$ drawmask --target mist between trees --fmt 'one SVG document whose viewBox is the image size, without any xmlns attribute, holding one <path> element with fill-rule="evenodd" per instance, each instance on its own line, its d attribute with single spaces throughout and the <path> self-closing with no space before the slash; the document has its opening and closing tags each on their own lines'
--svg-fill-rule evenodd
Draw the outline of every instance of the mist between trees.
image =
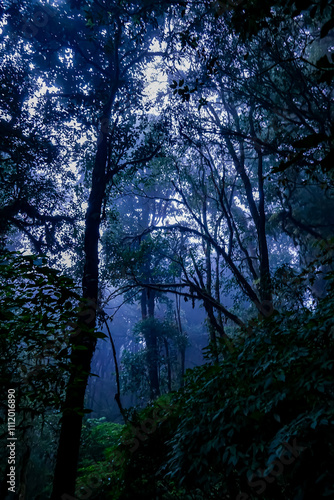
<svg viewBox="0 0 334 500">
<path fill-rule="evenodd" d="M 1 391 L 16 390 L 16 470 L 10 469 L 5 444 L 1 449 L 1 499 L 52 500 L 79 498 L 119 500 L 254 498 L 296 500 L 333 497 L 333 277 L 333 159 L 333 64 L 334 2 L 170 0 L 84 0 L 40 1 L 13 0 L 0 7 L 1 56 L 0 167 L 0 249 Z M 303 452 L 287 468 L 281 460 L 283 443 L 296 443 Z M 6 443 L 8 406 L 4 400 L 0 409 L 2 442 Z M 275 480 L 264 472 L 274 463 L 279 465 Z M 17 490 L 8 492 L 8 473 Z M 99 478 L 94 487 L 89 484 L 92 477 Z"/>
</svg>

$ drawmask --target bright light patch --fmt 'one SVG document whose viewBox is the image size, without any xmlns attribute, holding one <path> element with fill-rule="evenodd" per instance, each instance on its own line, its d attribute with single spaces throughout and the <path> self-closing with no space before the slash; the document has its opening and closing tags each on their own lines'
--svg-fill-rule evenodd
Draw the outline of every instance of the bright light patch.
<svg viewBox="0 0 334 500">
<path fill-rule="evenodd" d="M 156 52 L 157 54 L 153 61 L 148 63 L 145 70 L 146 84 L 144 92 L 144 104 L 154 104 L 159 98 L 165 100 L 167 97 L 167 75 L 163 72 L 161 64 L 162 57 L 158 54 L 161 53 L 163 49 L 163 45 L 157 40 L 154 40 L 150 47 L 150 52 Z M 154 107 L 151 112 L 157 115 L 159 114 L 159 110 Z"/>
</svg>

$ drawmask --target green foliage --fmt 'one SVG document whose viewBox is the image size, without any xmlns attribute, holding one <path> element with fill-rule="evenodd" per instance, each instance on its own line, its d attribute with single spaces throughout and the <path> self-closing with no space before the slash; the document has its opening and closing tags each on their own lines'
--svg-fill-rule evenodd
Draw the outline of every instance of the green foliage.
<svg viewBox="0 0 334 500">
<path fill-rule="evenodd" d="M 18 401 L 25 400 L 24 409 L 34 414 L 43 413 L 48 407 L 59 408 L 65 385 L 65 375 L 68 359 L 69 327 L 75 317 L 75 303 L 79 297 L 73 290 L 73 281 L 47 266 L 46 258 L 31 256 L 24 256 L 13 253 L 1 254 L 0 269 L 0 318 L 1 324 L 0 343 L 1 357 L 4 362 L 1 366 L 1 390 L 7 392 L 7 388 L 18 388 Z"/>
<path fill-rule="evenodd" d="M 98 498 L 107 491 L 112 484 L 114 489 L 119 481 L 119 476 L 118 468 L 112 458 L 119 444 L 122 431 L 124 426 L 113 422 L 106 422 L 104 417 L 99 419 L 88 419 L 83 423 L 82 442 L 82 452 L 80 461 L 77 487 L 78 495 L 82 494 L 88 490 L 92 492 L 92 498 Z"/>
<path fill-rule="evenodd" d="M 147 332 L 153 329 L 155 330 L 158 337 L 172 338 L 176 336 L 178 332 L 175 323 L 171 318 L 167 318 L 163 320 L 158 319 L 154 318 L 148 318 L 141 321 L 136 324 L 134 328 L 134 335 L 140 338 L 145 338 Z"/>
<path fill-rule="evenodd" d="M 96 125 L 102 117 L 101 135 L 107 134 L 109 143 L 105 215 L 112 228 L 104 238 L 108 284 L 119 285 L 130 294 L 137 283 L 188 284 L 191 298 L 196 289 L 206 296 L 213 288 L 210 251 L 218 250 L 234 273 L 235 285 L 229 272 L 226 285 L 238 291 L 244 321 L 250 311 L 241 301 L 245 283 L 253 292 L 262 285 L 255 265 L 262 246 L 249 248 L 257 233 L 251 219 L 265 198 L 263 229 L 267 218 L 275 231 L 278 222 L 291 239 L 287 250 L 312 258 L 314 239 L 328 241 L 331 234 L 332 192 L 328 186 L 332 180 L 333 147 L 332 98 L 333 61 L 330 41 L 334 11 L 332 2 L 233 0 L 225 2 L 192 2 L 191 9 L 182 1 L 181 18 L 175 15 L 166 52 L 178 71 L 168 71 L 173 95 L 169 136 L 164 121 L 141 116 L 152 105 L 143 105 L 144 69 L 163 8 L 171 2 L 159 2 L 153 9 L 150 2 L 109 2 L 109 9 L 96 8 L 98 4 L 73 1 L 61 4 L 55 19 L 35 28 L 9 55 L 1 78 L 7 103 L 2 109 L 1 177 L 4 187 L 1 197 L 0 228 L 4 235 L 14 226 L 26 235 L 35 248 L 64 248 L 69 242 L 64 234 L 56 246 L 56 228 L 72 218 L 59 215 L 60 200 L 69 199 L 76 177 L 66 176 L 61 166 L 65 157 L 73 159 L 80 148 L 89 150 L 85 158 L 86 182 L 91 180 L 93 161 L 92 143 L 96 138 Z M 329 281 L 318 301 L 308 301 L 306 279 L 313 285 L 317 271 L 299 281 L 293 259 L 277 261 L 272 281 L 278 312 L 263 321 L 254 320 L 228 353 L 222 347 L 221 364 L 207 365 L 188 372 L 187 383 L 162 418 L 156 415 L 157 406 L 148 406 L 143 412 L 131 414 L 131 423 L 124 427 L 105 422 L 85 422 L 84 445 L 78 489 L 86 497 L 117 500 L 139 498 L 239 498 L 258 498 L 252 479 L 260 477 L 265 486 L 262 499 L 333 496 L 333 290 Z M 48 410 L 59 411 L 67 378 L 69 323 L 76 314 L 72 282 L 47 266 L 46 260 L 9 254 L 0 263 L 0 353 L 4 362 L 0 372 L 4 393 L 10 386 L 18 389 L 18 410 L 24 425 Z M 150 319 L 138 324 L 136 333 L 143 346 L 152 333 L 160 351 L 159 364 L 165 368 L 173 357 L 168 341 L 179 347 L 186 342 L 171 323 Z M 148 362 L 144 349 L 137 354 L 126 353 L 123 360 L 125 382 L 144 392 Z M 2 26 L 7 47 L 20 37 L 8 28 L 21 25 L 30 2 L 15 2 Z M 190 232 L 197 226 L 197 238 L 187 238 L 185 228 L 174 227 L 164 236 L 145 233 L 149 225 L 162 228 L 166 221 L 175 219 L 176 208 L 167 208 L 174 196 L 175 207 L 181 207 L 179 219 Z M 292 464 L 267 482 L 272 462 L 281 458 L 284 446 L 298 440 L 298 455 L 287 455 Z M 46 83 L 57 89 L 57 95 L 38 96 L 39 118 L 27 112 L 28 103 Z M 136 172 L 138 164 L 146 164 L 161 149 L 162 157 L 152 163 L 153 176 Z M 216 301 L 224 301 L 220 264 L 217 252 Z M 109 193 L 117 186 L 127 200 L 109 208 Z M 261 193 L 260 186 L 270 170 L 274 186 Z M 110 123 L 102 118 L 108 100 L 114 100 Z M 71 138 L 80 139 L 85 142 L 62 154 Z M 189 57 L 181 73 L 182 57 L 173 40 Z M 162 190 L 152 178 L 169 178 Z M 135 193 L 130 200 L 127 188 L 133 181 Z M 79 207 L 84 193 L 76 186 Z M 72 186 L 63 198 L 60 186 L 68 187 Z M 7 62 L 21 53 L 16 65 Z M 253 210 L 249 202 L 254 193 Z M 309 180 L 315 185 L 306 190 Z"/>
<path fill-rule="evenodd" d="M 334 407 L 333 403 L 334 327 L 333 313 L 334 307 L 333 288 L 327 298 L 321 303 L 316 311 L 294 312 L 274 315 L 265 321 L 257 323 L 241 345 L 232 353 L 226 353 L 224 362 L 220 365 L 199 367 L 188 373 L 187 385 L 180 400 L 182 409 L 178 426 L 170 442 L 169 458 L 165 469 L 167 477 L 177 480 L 189 490 L 199 488 L 203 493 L 203 498 L 221 498 L 226 494 L 235 499 L 240 491 L 245 491 L 250 498 L 258 498 L 257 491 L 248 481 L 251 476 L 259 478 L 258 469 L 270 469 L 271 462 L 280 457 L 284 449 L 283 443 L 293 443 L 295 438 L 304 449 L 290 467 L 285 467 L 274 483 L 267 483 L 262 498 L 270 500 L 280 494 L 287 499 L 297 498 L 297 494 L 309 494 L 319 498 L 332 494 L 334 485 L 333 468 L 334 455 L 333 442 Z"/>
<path fill-rule="evenodd" d="M 58 429 L 60 416 L 58 412 L 51 412 L 36 418 L 31 422 L 31 426 L 28 431 L 24 436 L 22 441 L 30 450 L 29 462 L 27 472 L 29 479 L 27 483 L 27 490 L 26 494 L 27 498 L 40 498 L 40 500 L 46 500 L 50 498 L 54 462 L 57 450 L 58 434 Z M 41 477 L 46 478 L 41 484 Z"/>
<path fill-rule="evenodd" d="M 1 422 L 0 432 L 1 438 L 7 438 L 7 389 L 15 389 L 16 432 L 17 442 L 23 443 L 17 450 L 17 470 L 28 465 L 29 482 L 27 487 L 28 495 L 49 494 L 47 484 L 51 482 L 54 453 L 56 446 L 59 411 L 64 398 L 68 374 L 70 327 L 77 314 L 76 304 L 78 299 L 72 280 L 48 266 L 47 258 L 7 252 L 0 255 L 0 356 L 2 361 L 0 369 L 0 388 L 3 396 L 0 411 Z M 1 453 L 1 474 L 5 474 L 7 447 L 2 442 Z M 41 472 L 48 481 L 40 483 Z"/>
<path fill-rule="evenodd" d="M 276 313 L 265 320 L 252 321 L 252 327 L 237 340 L 233 352 L 224 352 L 224 361 L 219 364 L 202 366 L 188 371 L 184 390 L 174 396 L 163 419 L 155 425 L 151 405 L 139 414 L 132 415 L 133 424 L 124 429 L 121 448 L 125 454 L 117 476 L 122 478 L 122 491 L 116 494 L 111 488 L 104 498 L 121 499 L 143 498 L 152 499 L 194 498 L 201 499 L 242 498 L 257 499 L 261 488 L 261 498 L 268 500 L 275 498 L 324 498 L 332 495 L 334 486 L 333 468 L 334 460 L 333 440 L 334 408 L 334 333 L 334 287 L 330 285 L 327 297 L 318 304 L 317 309 Z M 143 422 L 151 416 L 149 432 L 143 432 Z"/>
<path fill-rule="evenodd" d="M 122 354 L 122 369 L 121 373 L 122 393 L 135 393 L 140 400 L 147 401 L 149 398 L 149 381 L 147 369 L 147 356 L 145 350 L 141 349 L 139 352 L 135 353 L 125 350 Z"/>
<path fill-rule="evenodd" d="M 105 417 L 95 419 L 88 419 L 83 422 L 82 439 L 83 454 L 81 458 L 81 464 L 88 463 L 90 459 L 101 460 L 105 457 L 105 451 L 118 444 L 120 433 L 123 427 L 121 424 L 106 421 Z"/>
<path fill-rule="evenodd" d="M 133 410 L 128 413 L 129 423 L 124 426 L 107 422 L 99 423 L 102 419 L 87 422 L 88 426 L 94 425 L 89 431 L 85 424 L 84 433 L 85 438 L 83 442 L 85 459 L 88 464 L 80 470 L 77 488 L 78 495 L 90 490 L 91 499 L 114 500 L 150 497 L 150 495 L 155 488 L 154 483 L 152 488 L 152 471 L 161 460 L 166 452 L 164 442 L 169 434 L 165 429 L 165 421 L 169 429 L 171 424 L 167 422 L 167 415 L 173 411 L 170 401 L 170 397 L 165 395 L 157 400 L 140 412 Z M 101 448 L 96 454 L 96 441 L 101 443 L 105 440 L 104 449 L 104 460 L 101 456 Z M 91 463 L 88 465 L 89 457 L 91 457 Z M 109 441 L 109 446 L 106 446 L 106 441 Z"/>
<path fill-rule="evenodd" d="M 144 346 L 145 339 L 152 335 L 156 336 L 159 355 L 159 377 L 160 393 L 168 392 L 168 384 L 167 379 L 168 363 L 171 370 L 171 381 L 172 389 L 179 388 L 180 368 L 178 360 L 178 351 L 188 345 L 188 340 L 186 336 L 180 333 L 170 311 L 169 310 L 163 320 L 151 317 L 137 323 L 134 327 L 133 332 L 135 339 L 138 343 L 138 352 L 133 352 L 126 350 L 122 353 L 122 368 L 121 373 L 122 393 L 134 393 L 143 402 L 147 402 L 150 397 L 149 375 L 148 373 L 149 367 L 148 350 Z M 166 351 L 166 342 L 168 346 L 168 358 Z"/>
</svg>

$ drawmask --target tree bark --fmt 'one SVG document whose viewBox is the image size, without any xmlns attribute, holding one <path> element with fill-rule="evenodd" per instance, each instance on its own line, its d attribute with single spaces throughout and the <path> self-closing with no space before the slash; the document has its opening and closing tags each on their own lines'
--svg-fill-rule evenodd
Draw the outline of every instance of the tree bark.
<svg viewBox="0 0 334 500">
<path fill-rule="evenodd" d="M 180 340 L 179 344 L 180 362 L 180 387 L 184 387 L 185 364 L 185 360 L 186 344 L 185 340 L 185 336 L 183 332 L 181 317 L 181 306 L 180 301 L 181 297 L 175 294 L 175 301 L 176 307 L 175 316 L 179 334 Z"/>
<path fill-rule="evenodd" d="M 259 243 L 260 265 L 260 297 L 262 301 L 263 312 L 268 311 L 270 314 L 272 306 L 272 288 L 270 270 L 269 258 L 266 234 L 265 201 L 263 174 L 263 156 L 260 147 L 257 148 L 258 156 L 258 176 L 259 198 L 259 216 L 257 230 Z"/>
<path fill-rule="evenodd" d="M 167 381 L 168 385 L 168 392 L 171 392 L 172 390 L 172 378 L 171 363 L 169 351 L 168 339 L 166 338 L 164 338 L 164 343 L 166 356 L 167 368 L 168 377 Z"/>
<path fill-rule="evenodd" d="M 70 366 L 70 374 L 62 417 L 60 437 L 59 441 L 51 500 L 59 500 L 64 498 L 68 495 L 74 495 L 80 444 L 85 392 L 90 372 L 91 361 L 95 350 L 97 339 L 94 333 L 96 322 L 96 313 L 98 298 L 98 248 L 100 221 L 103 199 L 105 195 L 106 181 L 106 170 L 108 155 L 108 141 L 107 132 L 101 129 L 93 171 L 91 189 L 86 216 L 85 238 L 84 243 L 85 261 L 82 285 L 83 292 L 82 297 L 81 312 L 78 322 L 78 328 L 72 342 L 72 348 Z M 114 91 L 104 109 L 104 120 L 109 119 L 115 95 Z"/>
<path fill-rule="evenodd" d="M 154 307 L 155 291 L 150 289 L 145 288 L 142 292 L 141 304 L 142 312 L 142 319 L 150 321 L 146 330 L 145 328 L 145 340 L 147 352 L 147 362 L 150 385 L 150 396 L 152 400 L 160 395 L 160 388 L 158 372 L 158 349 L 156 332 L 153 324 L 154 314 Z"/>
<path fill-rule="evenodd" d="M 20 483 L 19 487 L 18 496 L 19 500 L 25 500 L 26 498 L 26 489 L 27 477 L 27 473 L 31 451 L 30 445 L 29 447 L 28 444 L 22 458 L 22 465 L 20 473 L 20 477 L 19 479 Z"/>
</svg>

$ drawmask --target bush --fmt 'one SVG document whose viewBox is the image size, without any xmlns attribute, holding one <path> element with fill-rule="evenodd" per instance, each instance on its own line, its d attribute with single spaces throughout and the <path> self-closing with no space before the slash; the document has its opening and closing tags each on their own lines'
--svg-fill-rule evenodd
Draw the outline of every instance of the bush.
<svg viewBox="0 0 334 500">
<path fill-rule="evenodd" d="M 118 445 L 108 449 L 106 456 L 110 463 L 108 479 L 95 498 L 115 500 L 229 499 L 233 500 L 262 499 L 306 500 L 334 497 L 334 459 L 333 440 L 334 407 L 333 403 L 334 387 L 334 297 L 333 286 L 314 310 L 275 312 L 269 319 L 253 321 L 252 331 L 244 332 L 235 343 L 233 351 L 223 352 L 224 359 L 220 364 L 206 365 L 188 371 L 184 389 L 168 397 L 162 398 L 139 413 L 133 412 L 130 416 L 132 423 L 123 428 Z M 107 462 L 100 463 L 103 468 Z"/>
<path fill-rule="evenodd" d="M 185 389 L 180 399 L 180 420 L 175 433 L 169 442 L 169 457 L 165 467 L 167 477 L 177 481 L 189 491 L 201 490 L 204 498 L 227 498 L 242 500 L 260 497 L 264 499 L 282 498 L 287 499 L 328 497 L 334 494 L 334 460 L 333 439 L 334 407 L 333 403 L 334 385 L 333 371 L 334 359 L 334 326 L 333 311 L 334 299 L 332 291 L 315 311 L 277 313 L 267 320 L 257 323 L 252 332 L 232 353 L 225 353 L 224 362 L 220 365 L 199 367 L 189 372 Z"/>
</svg>

